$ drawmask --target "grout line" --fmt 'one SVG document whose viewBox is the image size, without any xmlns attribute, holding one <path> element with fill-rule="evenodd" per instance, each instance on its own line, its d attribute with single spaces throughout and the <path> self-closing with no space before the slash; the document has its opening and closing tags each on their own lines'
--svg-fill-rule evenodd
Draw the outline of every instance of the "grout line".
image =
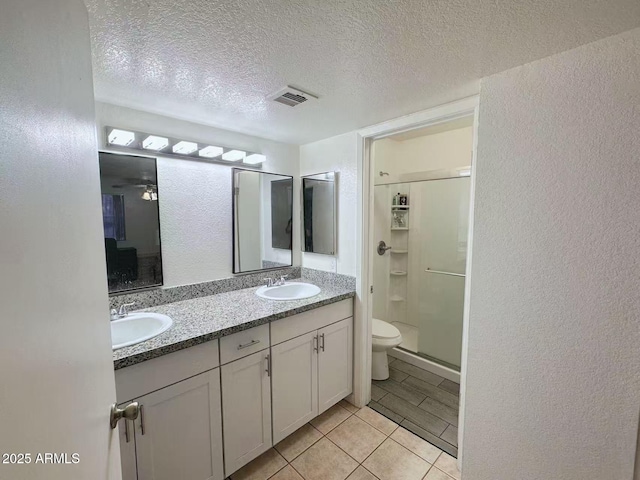
<svg viewBox="0 0 640 480">
<path fill-rule="evenodd" d="M 291 463 L 292 462 L 308 450 L 317 443 L 323 438 L 326 437 L 323 433 L 318 430 L 309 422 L 307 424 L 321 435 L 321 438 L 320 438 L 307 447 L 300 453 L 293 458 L 290 462 L 285 458 L 285 461 L 287 461 L 287 463 Z M 284 455 L 277 450 L 276 446 L 272 447 L 284 458 Z"/>
</svg>

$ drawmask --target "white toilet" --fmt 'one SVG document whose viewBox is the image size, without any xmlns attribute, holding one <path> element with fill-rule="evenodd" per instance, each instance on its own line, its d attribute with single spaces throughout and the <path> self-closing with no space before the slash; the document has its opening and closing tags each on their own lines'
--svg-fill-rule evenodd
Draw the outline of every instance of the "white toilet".
<svg viewBox="0 0 640 480">
<path fill-rule="evenodd" d="M 387 351 L 392 348 L 399 346 L 402 342 L 402 336 L 399 330 L 391 324 L 373 317 L 372 328 L 372 380 L 385 380 L 389 378 L 389 373 Z"/>
</svg>

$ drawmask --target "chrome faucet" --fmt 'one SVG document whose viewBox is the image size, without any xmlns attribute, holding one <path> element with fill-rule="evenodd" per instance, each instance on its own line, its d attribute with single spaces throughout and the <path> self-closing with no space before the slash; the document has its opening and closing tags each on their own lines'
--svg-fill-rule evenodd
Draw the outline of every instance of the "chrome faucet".
<svg viewBox="0 0 640 480">
<path fill-rule="evenodd" d="M 266 286 L 268 287 L 281 286 L 286 284 L 286 279 L 289 275 L 282 275 L 279 280 L 268 277 L 262 280 L 266 282 Z"/>
<path fill-rule="evenodd" d="M 128 311 L 128 307 L 135 305 L 135 302 L 131 302 L 133 303 L 128 303 L 120 305 L 118 309 L 111 309 L 110 313 L 111 321 L 126 317 L 129 313 Z"/>
</svg>

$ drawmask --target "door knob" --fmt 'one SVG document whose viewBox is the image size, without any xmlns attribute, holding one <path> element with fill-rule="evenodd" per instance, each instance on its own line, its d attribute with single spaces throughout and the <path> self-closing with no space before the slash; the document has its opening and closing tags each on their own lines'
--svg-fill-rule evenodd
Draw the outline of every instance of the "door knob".
<svg viewBox="0 0 640 480">
<path fill-rule="evenodd" d="M 119 408 L 115 403 L 111 406 L 110 419 L 110 423 L 111 429 L 115 429 L 119 420 L 123 418 L 127 420 L 136 420 L 139 414 L 140 408 L 138 402 L 132 402 L 124 408 Z"/>
</svg>

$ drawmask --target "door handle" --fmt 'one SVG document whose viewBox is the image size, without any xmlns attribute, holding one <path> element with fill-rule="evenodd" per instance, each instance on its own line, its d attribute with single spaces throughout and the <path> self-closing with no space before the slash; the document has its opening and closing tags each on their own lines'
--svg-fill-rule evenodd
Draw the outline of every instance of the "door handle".
<svg viewBox="0 0 640 480">
<path fill-rule="evenodd" d="M 271 378 L 271 358 L 269 354 L 267 354 L 266 357 L 267 365 L 266 372 L 269 378 L 270 376 Z"/>
<path fill-rule="evenodd" d="M 323 353 L 325 350 L 325 335 L 324 333 L 320 335 L 321 340 L 321 344 L 320 347 Z"/>
<path fill-rule="evenodd" d="M 142 405 L 141 404 L 139 408 L 140 416 L 140 422 L 141 434 L 144 435 L 145 435 L 144 413 L 144 406 Z"/>
<path fill-rule="evenodd" d="M 318 352 L 318 336 L 314 336 L 313 339 L 313 350 L 316 352 Z"/>
<path fill-rule="evenodd" d="M 245 344 L 242 344 L 238 345 L 237 349 L 240 350 L 244 349 L 257 344 L 260 343 L 260 340 L 251 340 L 251 341 Z"/>
<path fill-rule="evenodd" d="M 137 402 L 132 402 L 123 409 L 119 408 L 115 403 L 111 406 L 110 417 L 110 423 L 111 429 L 115 429 L 119 420 L 123 418 L 126 420 L 136 420 L 140 412 L 141 408 Z"/>
</svg>

